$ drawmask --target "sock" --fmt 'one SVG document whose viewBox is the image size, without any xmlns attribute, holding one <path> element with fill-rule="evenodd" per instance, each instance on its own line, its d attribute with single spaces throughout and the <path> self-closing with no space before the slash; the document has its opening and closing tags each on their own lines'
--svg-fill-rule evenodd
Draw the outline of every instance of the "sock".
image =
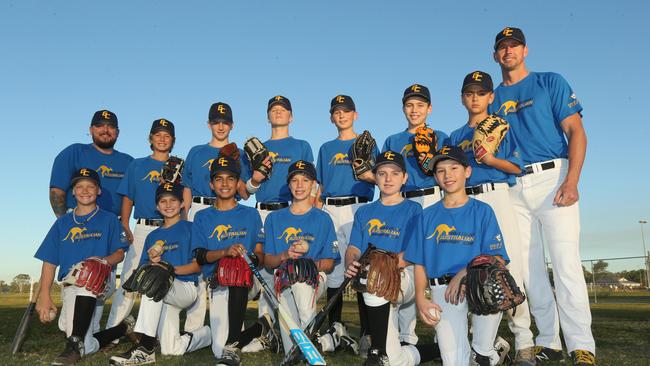
<svg viewBox="0 0 650 366">
<path fill-rule="evenodd" d="M 360 334 L 359 332 L 360 337 L 364 336 L 364 335 L 368 334 L 368 317 L 365 303 L 363 299 L 363 295 L 361 292 L 357 292 L 357 301 L 359 313 L 360 323 Z"/>
<path fill-rule="evenodd" d="M 101 348 L 105 346 L 114 340 L 118 339 L 125 335 L 127 328 L 126 323 L 122 322 L 114 327 L 106 329 L 102 331 L 98 332 L 93 335 L 98 341 Z"/>
<path fill-rule="evenodd" d="M 75 301 L 73 319 L 73 326 L 71 336 L 75 336 L 79 337 L 83 340 L 87 331 L 88 331 L 94 312 L 97 299 L 89 296 L 76 296 Z"/>
<path fill-rule="evenodd" d="M 334 322 L 341 322 L 341 317 L 343 305 L 343 299 L 340 295 L 333 305 L 329 312 L 328 316 L 329 326 L 332 326 Z M 327 297 L 328 303 L 332 297 L 338 292 L 339 288 L 327 288 Z"/>
<path fill-rule="evenodd" d="M 429 362 L 435 360 L 440 359 L 440 351 L 439 347 L 437 343 L 431 344 L 425 344 L 415 345 L 420 355 L 420 363 Z"/>
<path fill-rule="evenodd" d="M 248 288 L 244 287 L 233 287 L 229 287 L 228 309 L 229 323 L 229 329 L 228 338 L 225 344 L 231 344 L 240 340 L 241 330 L 244 319 L 248 297 Z"/>
<path fill-rule="evenodd" d="M 368 325 L 368 330 L 372 340 L 372 348 L 378 349 L 382 354 L 386 354 L 386 339 L 387 335 L 391 303 L 390 302 L 383 305 L 376 307 L 367 306 L 366 308 L 369 322 Z"/>
<path fill-rule="evenodd" d="M 156 337 L 154 337 L 144 334 L 142 334 L 139 344 L 147 350 L 152 350 L 155 348 L 156 344 Z"/>
<path fill-rule="evenodd" d="M 262 325 L 257 321 L 255 324 L 241 332 L 239 338 L 239 342 L 237 346 L 240 349 L 247 345 L 254 339 L 260 336 L 264 330 Z"/>
</svg>

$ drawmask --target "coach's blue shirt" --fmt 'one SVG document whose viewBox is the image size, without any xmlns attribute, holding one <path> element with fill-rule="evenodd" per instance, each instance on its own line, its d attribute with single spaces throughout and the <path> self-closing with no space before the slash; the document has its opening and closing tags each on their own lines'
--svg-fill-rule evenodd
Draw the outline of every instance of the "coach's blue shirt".
<svg viewBox="0 0 650 366">
<path fill-rule="evenodd" d="M 117 192 L 127 197 L 134 202 L 134 212 L 133 217 L 136 219 L 158 219 L 162 218 L 156 208 L 155 195 L 156 190 L 160 182 L 160 176 L 164 162 L 156 160 L 149 156 L 142 158 L 136 159 L 130 164 Z"/>
<path fill-rule="evenodd" d="M 359 181 L 354 179 L 352 167 L 352 154 L 351 149 L 353 144 L 356 139 L 344 140 L 337 139 L 324 143 L 319 150 L 317 164 L 317 175 L 322 188 L 321 197 L 323 200 L 327 197 L 351 196 L 364 197 L 372 201 L 374 194 L 374 185 L 364 181 Z M 376 146 L 373 152 L 374 156 L 380 154 Z"/>
<path fill-rule="evenodd" d="M 256 202 L 289 202 L 292 198 L 287 182 L 288 167 L 295 161 L 302 160 L 313 162 L 313 154 L 310 146 L 307 141 L 296 139 L 292 137 L 267 141 L 263 143 L 269 151 L 273 165 L 271 178 L 264 182 L 256 193 Z"/>
</svg>

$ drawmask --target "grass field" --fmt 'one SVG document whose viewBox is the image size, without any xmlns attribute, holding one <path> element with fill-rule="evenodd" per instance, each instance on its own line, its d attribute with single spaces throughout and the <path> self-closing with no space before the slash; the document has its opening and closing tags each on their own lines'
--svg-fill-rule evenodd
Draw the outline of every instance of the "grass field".
<svg viewBox="0 0 650 366">
<path fill-rule="evenodd" d="M 598 361 L 598 365 L 650 365 L 650 293 L 623 293 L 599 294 L 599 304 L 592 304 L 593 330 L 596 340 Z M 43 325 L 34 319 L 22 352 L 14 357 L 9 353 L 15 331 L 24 311 L 28 297 L 17 295 L 0 295 L 0 365 L 37 365 L 48 364 L 63 348 L 63 335 L 54 324 Z M 164 357 L 157 355 L 157 364 L 166 365 L 211 365 L 215 364 L 211 350 L 207 348 L 181 357 Z M 267 351 L 255 354 L 244 354 L 242 365 L 274 365 L 280 362 L 281 357 Z M 344 365 L 349 366 L 362 364 L 362 358 L 340 352 L 325 355 L 328 365 Z M 358 334 L 358 320 L 356 320 L 356 305 L 351 302 L 346 302 L 343 316 L 352 334 Z M 109 356 L 100 352 L 82 361 L 79 365 L 107 365 Z M 431 329 L 419 324 L 417 330 L 421 338 L 420 343 L 432 343 L 433 335 Z M 513 339 L 504 320 L 501 325 L 500 335 L 512 343 Z M 247 314 L 247 322 L 253 321 L 258 313 L 251 307 Z M 132 345 L 124 341 L 116 351 L 120 352 L 126 350 Z M 426 365 L 439 365 L 439 363 L 429 363 Z"/>
</svg>

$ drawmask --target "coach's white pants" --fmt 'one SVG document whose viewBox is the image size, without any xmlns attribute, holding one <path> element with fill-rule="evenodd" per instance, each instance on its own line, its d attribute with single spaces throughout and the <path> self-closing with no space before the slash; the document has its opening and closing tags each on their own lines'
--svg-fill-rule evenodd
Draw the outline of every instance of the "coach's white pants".
<svg viewBox="0 0 650 366">
<path fill-rule="evenodd" d="M 500 358 L 494 347 L 494 343 L 503 313 L 482 316 L 471 314 L 472 328 L 472 336 L 471 349 L 468 337 L 468 307 L 465 299 L 457 305 L 445 302 L 445 292 L 448 285 L 430 286 L 433 302 L 438 304 L 442 309 L 439 322 L 435 327 L 438 343 L 440 349 L 443 365 L 452 366 L 469 366 L 472 348 L 481 355 L 489 357 L 491 365 L 496 365 Z"/>
<path fill-rule="evenodd" d="M 163 355 L 180 355 L 210 345 L 211 339 L 209 327 L 205 326 L 192 332 L 193 336 L 186 334 L 180 336 L 180 325 L 179 315 L 182 310 L 187 308 L 197 300 L 197 289 L 194 283 L 175 279 L 168 293 L 161 301 L 155 302 L 149 296 L 142 296 L 138 315 L 134 331 L 153 337 L 158 336 L 160 344 L 160 350 Z"/>
<path fill-rule="evenodd" d="M 413 276 L 413 266 L 409 266 L 405 270 L 401 272 L 401 290 L 397 300 L 395 303 L 390 304 L 388 327 L 386 337 L 386 351 L 391 366 L 410 366 L 420 364 L 420 355 L 413 343 L 403 346 L 401 345 L 402 337 L 400 330 L 401 323 L 400 322 L 403 318 L 406 320 L 407 316 L 402 317 L 403 306 L 414 303 L 415 297 L 415 290 Z M 387 299 L 368 293 L 363 293 L 364 303 L 370 307 L 378 307 L 388 303 Z M 413 318 L 407 324 L 413 323 L 413 329 L 415 326 L 415 314 L 413 311 Z"/>
<path fill-rule="evenodd" d="M 129 247 L 122 265 L 122 269 L 120 279 L 120 287 L 116 290 L 111 309 L 107 322 L 106 329 L 116 326 L 126 318 L 132 310 L 136 297 L 136 292 L 128 293 L 121 288 L 121 284 L 125 282 L 138 267 L 143 250 L 145 240 L 148 234 L 158 228 L 157 226 L 150 226 L 142 224 L 136 224 L 133 233 L 134 238 L 133 242 Z"/>
<path fill-rule="evenodd" d="M 201 274 L 199 276 L 197 301 L 194 302 L 191 307 L 187 309 L 184 329 L 187 331 L 191 331 L 203 327 L 205 323 L 205 317 L 207 309 L 207 290 L 206 282 Z M 200 203 L 192 202 L 188 215 L 188 221 L 193 222 L 196 213 L 211 206 L 209 205 L 205 205 Z"/>
<path fill-rule="evenodd" d="M 528 266 L 523 266 L 523 277 L 529 300 L 530 309 L 540 333 L 536 340 L 538 345 L 558 349 L 562 347 L 559 336 L 559 323 L 561 325 L 568 351 L 582 349 L 595 353 L 595 344 L 591 329 L 591 316 L 588 296 L 579 254 L 579 238 L 580 224 L 578 203 L 568 207 L 553 206 L 553 200 L 558 188 L 563 182 L 568 170 L 568 159 L 555 159 L 556 168 L 517 178 L 517 184 L 510 190 L 517 216 L 522 242 L 522 256 L 528 260 Z M 553 273 L 555 288 L 555 297 L 550 284 L 544 258 L 544 248 L 542 238 L 545 239 L 553 267 Z"/>
<path fill-rule="evenodd" d="M 503 236 L 503 240 L 510 260 L 508 267 L 509 271 L 520 288 L 524 293 L 525 285 L 523 280 L 522 269 L 525 262 L 521 253 L 521 242 L 517 219 L 509 192 L 507 183 L 500 183 L 496 190 L 472 196 L 475 198 L 490 205 L 495 213 L 497 220 Z M 530 314 L 527 301 L 516 307 L 513 317 L 513 310 L 508 310 L 507 315 L 508 325 L 515 338 L 515 349 L 518 350 L 535 346 L 531 329 L 530 328 L 531 323 Z"/>
<path fill-rule="evenodd" d="M 66 337 L 70 337 L 73 329 L 74 312 L 76 297 L 79 296 L 84 296 L 96 298 L 96 295 L 82 287 L 72 286 L 64 286 L 62 289 L 62 307 L 58 322 L 59 329 L 65 333 Z M 101 314 L 94 312 L 93 317 L 84 338 L 84 356 L 86 356 L 96 352 L 99 350 L 99 342 L 93 335 L 93 326 L 94 322 L 98 321 L 97 317 L 101 318 Z"/>
<path fill-rule="evenodd" d="M 322 210 L 328 213 L 333 222 L 337 238 L 339 252 L 342 260 L 335 266 L 333 270 L 328 276 L 327 287 L 332 288 L 336 288 L 340 287 L 344 279 L 345 265 L 345 254 L 349 243 L 355 212 L 366 203 L 359 203 L 342 206 L 323 205 Z"/>
</svg>

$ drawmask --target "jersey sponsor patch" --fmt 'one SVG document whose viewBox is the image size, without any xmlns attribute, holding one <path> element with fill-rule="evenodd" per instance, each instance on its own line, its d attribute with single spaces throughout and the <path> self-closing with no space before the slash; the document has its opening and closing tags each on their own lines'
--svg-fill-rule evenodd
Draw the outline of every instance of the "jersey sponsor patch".
<svg viewBox="0 0 650 366">
<path fill-rule="evenodd" d="M 375 235 L 376 236 L 387 236 L 393 238 L 399 238 L 401 233 L 399 228 L 395 227 L 387 226 L 386 222 L 382 222 L 380 219 L 372 218 L 365 224 L 368 229 L 368 235 L 371 236 Z"/>
<path fill-rule="evenodd" d="M 118 179 L 123 177 L 124 176 L 124 172 L 120 172 L 114 171 L 114 169 L 104 164 L 99 166 L 96 170 L 101 176 L 103 178 L 116 178 Z"/>
<path fill-rule="evenodd" d="M 150 170 L 142 179 L 143 181 L 147 180 L 152 183 L 156 183 L 160 182 L 161 172 L 156 170 Z"/>
<path fill-rule="evenodd" d="M 216 225 L 211 234 L 208 238 L 215 238 L 220 241 L 232 238 L 242 238 L 247 236 L 247 229 L 231 230 L 233 226 L 229 224 L 227 225 L 220 224 Z"/>
<path fill-rule="evenodd" d="M 302 228 L 288 227 L 283 231 L 281 235 L 276 238 L 279 239 L 284 239 L 285 243 L 290 244 L 288 243 L 300 240 L 304 240 L 310 243 L 314 241 L 315 239 L 314 235 L 310 233 L 303 233 Z"/>
<path fill-rule="evenodd" d="M 340 153 L 336 153 L 330 160 L 329 165 L 339 165 L 343 164 L 350 165 L 351 163 L 350 158 L 349 160 L 348 154 Z"/>
<path fill-rule="evenodd" d="M 456 226 L 451 226 L 444 224 L 439 224 L 433 232 L 433 233 L 427 236 L 425 240 L 435 239 L 437 244 L 441 242 L 451 244 L 449 243 L 457 244 L 472 245 L 475 239 L 474 235 L 457 232 Z"/>
<path fill-rule="evenodd" d="M 88 232 L 88 229 L 85 227 L 72 227 L 62 241 L 66 241 L 68 240 L 73 243 L 83 240 L 94 238 L 94 239 L 101 238 L 102 234 L 101 232 Z"/>
<path fill-rule="evenodd" d="M 289 163 L 291 162 L 291 158 L 290 157 L 282 156 L 275 152 L 271 151 L 269 151 L 269 155 L 273 163 Z"/>
</svg>

